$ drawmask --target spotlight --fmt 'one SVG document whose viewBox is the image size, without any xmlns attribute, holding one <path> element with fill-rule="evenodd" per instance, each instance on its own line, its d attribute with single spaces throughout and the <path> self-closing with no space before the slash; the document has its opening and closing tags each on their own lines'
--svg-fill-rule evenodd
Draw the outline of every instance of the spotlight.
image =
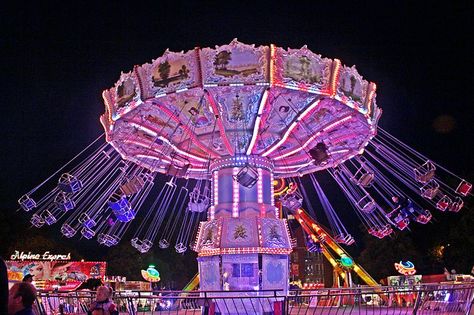
<svg viewBox="0 0 474 315">
<path fill-rule="evenodd" d="M 329 158 L 329 156 L 327 152 L 327 146 L 322 142 L 320 142 L 313 148 L 309 151 L 309 153 L 314 160 L 316 165 L 326 164 L 325 163 Z"/>
</svg>

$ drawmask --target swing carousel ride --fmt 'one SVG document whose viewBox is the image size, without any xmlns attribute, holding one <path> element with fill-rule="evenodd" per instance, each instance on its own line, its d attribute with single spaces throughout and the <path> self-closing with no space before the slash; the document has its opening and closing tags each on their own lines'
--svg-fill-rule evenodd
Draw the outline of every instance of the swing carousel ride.
<svg viewBox="0 0 474 315">
<path fill-rule="evenodd" d="M 383 111 L 376 105 L 376 85 L 363 79 L 354 67 L 346 67 L 337 59 L 324 58 L 312 52 L 305 46 L 300 49 L 284 49 L 273 45 L 256 47 L 233 40 L 230 44 L 211 48 L 196 48 L 187 52 L 165 52 L 163 56 L 121 75 L 115 86 L 103 92 L 105 111 L 100 120 L 105 130 L 106 142 L 101 144 L 100 137 L 44 182 L 19 199 L 20 208 L 32 213 L 31 223 L 37 227 L 61 222 L 61 233 L 68 238 L 78 235 L 87 239 L 95 238 L 104 246 L 116 246 L 131 225 L 136 228 L 131 243 L 142 254 L 154 247 L 167 248 L 174 245 L 176 252 L 183 253 L 191 246 L 198 254 L 201 290 L 221 290 L 227 283 L 233 289 L 286 289 L 288 282 L 288 257 L 294 244 L 286 218 L 292 213 L 315 243 L 325 243 L 325 235 L 332 234 L 330 245 L 341 255 L 339 244 L 350 245 L 355 241 L 340 219 L 340 210 L 334 208 L 314 173 L 326 171 L 340 188 L 368 232 L 378 238 L 386 237 L 396 229 L 403 230 L 413 222 L 425 224 L 432 218 L 431 210 L 458 212 L 463 206 L 463 197 L 470 195 L 472 185 L 416 151 L 376 125 Z M 321 233 L 316 216 L 326 216 L 330 231 Z M 319 198 L 317 215 L 310 205 Z M 135 218 L 142 222 L 130 224 Z"/>
</svg>

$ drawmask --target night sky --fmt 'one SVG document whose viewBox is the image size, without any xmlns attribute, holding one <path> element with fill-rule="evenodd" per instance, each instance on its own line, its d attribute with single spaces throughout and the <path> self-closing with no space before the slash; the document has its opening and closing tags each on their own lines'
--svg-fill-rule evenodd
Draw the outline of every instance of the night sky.
<svg viewBox="0 0 474 315">
<path fill-rule="evenodd" d="M 404 5 L 397 1 L 387 5 L 380 2 L 374 6 L 355 1 L 350 5 L 317 4 L 313 1 L 278 4 L 271 2 L 199 2 L 155 1 L 148 5 L 133 2 L 133 6 L 111 1 L 100 4 L 46 5 L 38 4 L 4 8 L 0 14 L 1 92 L 2 133 L 0 185 L 1 209 L 6 220 L 28 231 L 28 216 L 16 212 L 18 198 L 46 178 L 103 132 L 98 117 L 105 111 L 101 96 L 102 90 L 112 87 L 119 78 L 121 71 L 128 72 L 136 64 L 143 64 L 162 55 L 166 48 L 176 51 L 227 44 L 235 37 L 246 44 L 267 45 L 271 43 L 284 47 L 299 48 L 306 44 L 309 49 L 326 57 L 339 59 L 347 66 L 355 65 L 364 78 L 377 84 L 377 103 L 384 111 L 379 125 L 391 133 L 459 175 L 473 179 L 473 152 L 472 55 L 472 25 L 473 7 L 451 2 Z M 59 226 L 51 229 L 51 235 L 59 236 Z M 8 241 L 1 240 L 0 247 L 8 247 Z M 445 120 L 444 129 L 434 123 Z"/>
</svg>

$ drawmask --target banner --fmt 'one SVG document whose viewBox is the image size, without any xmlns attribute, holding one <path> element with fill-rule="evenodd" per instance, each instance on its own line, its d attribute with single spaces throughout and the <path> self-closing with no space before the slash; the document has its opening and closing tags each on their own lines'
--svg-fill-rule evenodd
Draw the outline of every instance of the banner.
<svg viewBox="0 0 474 315">
<path fill-rule="evenodd" d="M 71 261 L 23 261 L 19 260 L 11 261 L 6 261 L 9 281 L 21 281 L 26 274 L 31 274 L 36 285 L 39 289 L 50 290 L 59 287 L 59 290 L 73 290 L 83 282 L 90 278 L 97 278 L 104 279 L 106 271 L 106 262 L 93 262 Z"/>
</svg>

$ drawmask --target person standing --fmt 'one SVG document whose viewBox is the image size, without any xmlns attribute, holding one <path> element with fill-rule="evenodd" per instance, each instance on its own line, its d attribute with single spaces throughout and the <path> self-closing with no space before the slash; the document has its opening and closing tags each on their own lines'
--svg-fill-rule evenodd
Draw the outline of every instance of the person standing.
<svg viewBox="0 0 474 315">
<path fill-rule="evenodd" d="M 8 302 L 8 315 L 35 315 L 32 309 L 33 303 L 35 302 L 37 294 L 36 288 L 30 283 L 26 282 L 21 282 L 13 285 L 9 291 Z"/>
</svg>

